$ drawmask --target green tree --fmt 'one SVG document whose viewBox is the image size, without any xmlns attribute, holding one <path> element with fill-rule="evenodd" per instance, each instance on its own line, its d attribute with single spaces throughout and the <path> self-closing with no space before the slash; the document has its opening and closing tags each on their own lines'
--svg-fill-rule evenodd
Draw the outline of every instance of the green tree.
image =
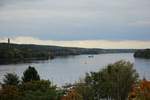
<svg viewBox="0 0 150 100">
<path fill-rule="evenodd" d="M 16 74 L 10 73 L 6 73 L 8 74 L 4 75 L 4 80 L 3 78 L 4 85 L 16 85 L 16 87 L 19 83 L 19 78 Z"/>
<path fill-rule="evenodd" d="M 129 63 L 131 62 L 122 61 L 118 61 L 117 63 L 111 64 L 107 66 L 103 69 L 98 72 L 91 72 L 91 73 L 86 75 L 85 82 L 86 83 L 88 87 L 89 87 L 94 91 L 91 91 L 91 94 L 95 94 L 91 96 L 93 96 L 93 100 L 107 99 L 116 100 L 126 100 L 128 96 L 129 90 L 130 92 L 131 87 L 136 81 L 138 77 L 138 75 L 134 69 L 133 68 L 133 64 Z"/>
<path fill-rule="evenodd" d="M 22 82 L 26 82 L 33 81 L 40 80 L 40 77 L 37 71 L 34 67 L 29 66 L 28 69 L 25 70 L 23 74 L 22 80 L 24 81 Z"/>
</svg>

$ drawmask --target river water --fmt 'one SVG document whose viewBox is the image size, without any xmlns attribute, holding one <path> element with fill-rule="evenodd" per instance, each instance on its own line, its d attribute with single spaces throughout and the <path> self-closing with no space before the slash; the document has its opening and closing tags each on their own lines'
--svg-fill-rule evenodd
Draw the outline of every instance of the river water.
<svg viewBox="0 0 150 100">
<path fill-rule="evenodd" d="M 40 61 L 35 61 L 31 63 L 14 64 L 4 65 L 0 65 L 0 80 L 2 83 L 2 80 L 5 74 L 8 73 L 16 73 L 21 78 L 22 74 L 23 76 L 23 72 L 29 65 L 35 67 L 40 75 L 41 78 L 44 79 L 48 79 L 52 81 L 54 85 L 55 84 L 57 84 L 59 86 L 65 85 L 67 83 L 73 83 L 84 77 L 86 72 L 95 71 L 97 71 L 103 68 L 108 64 L 113 63 L 120 60 L 130 61 L 130 62 L 134 63 L 134 67 L 137 71 L 139 74 L 141 78 L 145 77 L 148 79 L 150 79 L 150 60 L 146 59 L 142 59 L 136 58 L 133 57 L 133 53 L 115 53 L 111 54 L 103 54 L 93 55 L 93 57 L 89 57 L 89 55 L 67 56 L 69 57 L 59 57 L 52 60 Z"/>
</svg>

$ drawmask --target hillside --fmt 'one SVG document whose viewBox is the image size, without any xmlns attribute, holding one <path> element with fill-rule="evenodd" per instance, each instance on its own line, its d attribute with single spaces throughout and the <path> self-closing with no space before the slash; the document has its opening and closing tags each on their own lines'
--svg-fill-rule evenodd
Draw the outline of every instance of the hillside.
<svg viewBox="0 0 150 100">
<path fill-rule="evenodd" d="M 0 43 L 0 63 L 5 63 L 18 62 L 22 61 L 21 62 L 32 60 L 38 60 L 38 59 L 42 60 L 51 59 L 58 56 L 64 56 L 73 55 L 88 54 L 92 54 L 109 53 L 122 53 L 133 52 L 136 50 L 130 49 L 98 49 L 94 48 L 90 49 L 84 48 L 66 47 L 55 46 L 41 45 L 25 44 L 12 44 L 4 43 Z"/>
</svg>

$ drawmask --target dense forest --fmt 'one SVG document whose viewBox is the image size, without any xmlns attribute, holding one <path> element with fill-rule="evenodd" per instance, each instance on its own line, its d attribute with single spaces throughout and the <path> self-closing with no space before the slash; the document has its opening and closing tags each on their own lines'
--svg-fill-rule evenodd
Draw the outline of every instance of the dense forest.
<svg viewBox="0 0 150 100">
<path fill-rule="evenodd" d="M 138 50 L 134 53 L 134 57 L 142 58 L 149 59 L 150 59 L 150 49 L 146 49 L 142 50 Z"/>
<path fill-rule="evenodd" d="M 40 45 L 24 44 L 16 44 L 4 43 L 0 43 L 0 64 L 5 63 L 12 63 L 23 62 L 31 60 L 42 60 L 51 59 L 58 56 L 64 56 L 73 55 L 88 54 L 92 54 L 109 53 L 120 53 L 129 52 L 133 52 L 136 50 L 130 49 L 100 49 L 92 48 L 94 49 L 83 48 L 67 47 L 54 46 Z"/>
<path fill-rule="evenodd" d="M 0 100 L 150 100 L 150 81 L 146 80 L 147 79 L 139 80 L 138 74 L 134 68 L 133 70 L 133 64 L 129 62 L 123 61 L 119 61 L 115 63 L 107 65 L 105 68 L 96 72 L 87 73 L 85 77 L 79 81 L 73 84 L 62 86 L 64 87 L 57 87 L 55 84 L 48 80 L 44 80 L 40 78 L 40 76 L 37 71 L 34 67 L 30 66 L 23 72 L 23 75 L 21 79 L 14 73 L 8 73 L 4 76 L 3 81 L 3 83 L 1 83 L 0 94 Z"/>
</svg>

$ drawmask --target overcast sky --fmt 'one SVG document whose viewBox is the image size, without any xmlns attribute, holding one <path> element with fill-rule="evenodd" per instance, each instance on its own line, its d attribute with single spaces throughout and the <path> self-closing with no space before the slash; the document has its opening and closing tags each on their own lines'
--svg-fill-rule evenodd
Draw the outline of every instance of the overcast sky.
<svg viewBox="0 0 150 100">
<path fill-rule="evenodd" d="M 46 43 L 51 45 L 52 43 L 58 45 L 61 41 L 63 46 L 72 46 L 64 44 L 67 42 L 74 41 L 75 46 L 87 47 L 110 48 L 117 48 L 119 45 L 122 48 L 146 48 L 150 47 L 150 0 L 0 0 L 0 41 L 4 41 L 8 37 L 12 38 L 13 41 L 18 43 L 17 39 L 23 39 L 22 44 L 28 37 L 29 41 L 27 42 L 32 43 L 39 44 L 38 40 L 42 44 Z M 132 42 L 132 47 L 128 46 L 123 46 L 118 44 L 117 45 L 118 41 L 124 42 L 126 45 Z M 110 45 L 110 42 L 114 43 L 116 46 Z M 91 46 L 87 46 L 87 40 L 90 45 L 91 42 Z M 83 42 L 81 46 L 77 42 Z M 100 45 L 102 42 L 104 46 Z M 136 44 L 137 41 L 140 44 Z"/>
</svg>

